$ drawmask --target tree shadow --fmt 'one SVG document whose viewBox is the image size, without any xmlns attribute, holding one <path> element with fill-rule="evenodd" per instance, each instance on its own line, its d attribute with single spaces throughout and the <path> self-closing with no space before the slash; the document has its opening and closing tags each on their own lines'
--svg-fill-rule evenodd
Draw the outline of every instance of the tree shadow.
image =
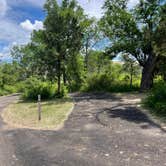
<svg viewBox="0 0 166 166">
<path fill-rule="evenodd" d="M 70 94 L 71 97 L 75 99 L 76 103 L 77 102 L 85 100 L 89 101 L 89 100 L 93 99 L 100 100 L 104 100 L 102 99 L 106 100 L 110 100 L 110 99 L 114 101 L 115 99 L 115 101 L 117 100 L 121 100 L 122 98 L 113 94 L 108 93 L 104 92 L 94 92 L 90 93 L 76 93 Z"/>
<path fill-rule="evenodd" d="M 108 118 L 110 118 L 110 122 L 112 118 L 119 118 L 126 121 L 138 124 L 140 124 L 140 127 L 143 129 L 148 129 L 152 127 L 155 128 L 157 128 L 166 133 L 166 130 L 161 127 L 161 125 L 155 122 L 151 119 L 150 118 L 147 114 L 143 112 L 136 107 L 133 106 L 120 105 L 110 108 L 106 108 L 98 113 L 97 117 L 98 121 L 100 118 L 98 118 L 100 114 L 105 112 Z"/>
</svg>

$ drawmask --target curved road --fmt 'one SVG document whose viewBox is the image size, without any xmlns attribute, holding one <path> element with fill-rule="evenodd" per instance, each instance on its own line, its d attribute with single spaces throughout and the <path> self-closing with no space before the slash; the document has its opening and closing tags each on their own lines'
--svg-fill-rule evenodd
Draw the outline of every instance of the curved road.
<svg viewBox="0 0 166 166">
<path fill-rule="evenodd" d="M 78 166 L 166 166 L 166 134 L 165 127 L 161 125 L 151 118 L 144 110 L 140 110 L 138 103 L 140 102 L 141 95 L 137 94 L 133 95 L 129 94 L 119 95 L 103 94 L 73 94 L 75 101 L 75 108 L 67 121 L 64 128 L 58 131 L 40 131 L 28 129 L 10 129 L 0 118 L 0 166 Z M 17 100 L 18 96 L 0 97 L 0 112 L 11 102 Z"/>
</svg>

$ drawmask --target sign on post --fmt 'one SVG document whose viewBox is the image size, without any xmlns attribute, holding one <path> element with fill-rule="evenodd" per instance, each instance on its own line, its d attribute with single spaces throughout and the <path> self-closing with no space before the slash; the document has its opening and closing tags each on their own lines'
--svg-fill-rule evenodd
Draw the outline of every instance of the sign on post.
<svg viewBox="0 0 166 166">
<path fill-rule="evenodd" d="M 41 118 L 41 95 L 38 95 L 38 119 L 40 122 Z"/>
</svg>

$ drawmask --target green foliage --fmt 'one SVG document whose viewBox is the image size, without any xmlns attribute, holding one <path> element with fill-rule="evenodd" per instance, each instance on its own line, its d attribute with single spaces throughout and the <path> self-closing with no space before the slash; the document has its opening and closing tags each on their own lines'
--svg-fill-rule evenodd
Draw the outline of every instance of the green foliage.
<svg viewBox="0 0 166 166">
<path fill-rule="evenodd" d="M 50 99 L 56 97 L 60 98 L 66 96 L 67 94 L 67 90 L 65 86 L 62 86 L 61 91 L 60 95 L 59 93 L 58 95 L 57 89 L 57 85 L 52 83 L 48 81 L 47 82 L 41 81 L 41 80 L 34 77 L 30 77 L 32 78 L 27 79 L 23 84 L 24 89 L 22 89 L 23 91 L 23 97 L 24 99 L 33 100 L 37 100 L 39 94 L 41 95 L 41 99 Z"/>
<path fill-rule="evenodd" d="M 135 61 L 137 60 L 130 55 L 128 54 L 123 54 L 122 57 L 122 59 L 124 63 L 123 64 L 123 68 L 122 66 L 123 71 L 127 72 L 129 74 L 127 75 L 130 81 L 130 87 L 132 87 L 133 83 L 133 76 L 136 76 L 140 74 L 141 73 L 140 70 L 141 72 L 140 68 L 141 69 L 137 62 Z"/>
<path fill-rule="evenodd" d="M 17 87 L 12 85 L 4 85 L 3 88 L 1 86 L 0 91 L 0 96 L 6 95 L 18 92 Z"/>
<path fill-rule="evenodd" d="M 12 53 L 14 60 L 20 65 L 4 65 L 0 70 L 0 80 L 1 94 L 16 92 L 23 92 L 25 98 L 32 99 L 37 99 L 37 95 L 41 94 L 43 99 L 50 98 L 56 96 L 61 97 L 66 95 L 68 89 L 71 92 L 80 90 L 89 91 L 99 91 L 120 92 L 133 91 L 138 90 L 141 72 L 135 60 L 143 67 L 144 78 L 143 82 L 150 80 L 146 85 L 149 86 L 153 78 L 153 70 L 156 65 L 156 58 L 161 52 L 159 48 L 165 46 L 165 37 L 157 46 L 157 42 L 161 36 L 157 37 L 158 32 L 163 32 L 160 34 L 166 34 L 163 28 L 165 24 L 165 14 L 160 18 L 160 11 L 161 5 L 155 0 L 153 2 L 142 0 L 131 12 L 127 7 L 127 0 L 105 0 L 104 8 L 104 14 L 99 22 L 92 18 L 88 18 L 84 13 L 83 9 L 78 4 L 75 0 L 62 0 L 61 4 L 56 0 L 47 0 L 44 7 L 46 13 L 46 17 L 44 21 L 44 29 L 37 31 L 33 31 L 31 41 L 28 45 L 13 48 Z M 158 73 L 162 73 L 163 77 L 166 79 L 164 58 L 158 65 Z M 110 60 L 119 54 L 128 55 L 123 57 L 124 63 L 115 63 Z M 108 49 L 104 52 L 101 48 L 104 42 L 101 41 L 103 36 L 107 40 L 111 41 L 108 46 Z M 97 52 L 96 48 L 100 48 Z M 102 43 L 101 47 L 98 45 Z M 163 66 L 161 71 L 161 65 Z M 10 87 L 14 85 L 14 88 Z"/>
<path fill-rule="evenodd" d="M 94 74 L 87 78 L 86 82 L 82 89 L 84 91 L 108 91 L 112 83 L 112 78 L 107 75 L 108 74 Z"/>
<path fill-rule="evenodd" d="M 157 0 L 151 0 L 153 1 L 145 0 L 140 0 L 139 2 L 133 10 L 128 10 L 127 5 L 128 0 L 106 0 L 104 7 L 104 14 L 100 22 L 103 33 L 110 39 L 111 43 L 110 47 L 106 51 L 112 58 L 113 54 L 115 56 L 122 52 L 130 54 L 136 58 L 139 63 L 143 68 L 141 86 L 141 90 L 146 90 L 150 89 L 153 84 L 153 80 L 154 72 L 157 61 L 156 59 L 162 55 L 165 49 L 161 49 L 160 44 L 159 45 L 160 49 L 155 48 L 157 47 L 156 41 L 159 43 L 159 38 L 161 38 L 160 33 L 165 34 L 165 25 L 164 16 L 165 10 L 161 13 L 161 9 L 164 5 Z M 165 39 L 163 35 L 161 45 L 165 47 Z M 156 40 L 157 36 L 160 37 Z"/>
<path fill-rule="evenodd" d="M 166 83 L 165 83 L 161 81 L 157 83 L 151 91 L 149 95 L 145 100 L 144 102 L 145 106 L 149 107 L 150 109 L 151 107 L 151 112 L 157 115 L 162 117 L 166 117 Z"/>
<path fill-rule="evenodd" d="M 17 64 L 15 63 L 3 63 L 1 64 L 0 65 L 0 87 L 3 87 L 5 85 L 12 85 L 16 83 L 20 78 L 20 75 Z"/>
<path fill-rule="evenodd" d="M 139 86 L 136 81 L 135 83 L 134 81 L 132 88 L 130 85 L 126 80 L 120 79 L 124 77 L 124 74 L 120 77 L 119 78 L 114 75 L 114 72 L 112 75 L 107 73 L 103 73 L 101 74 L 94 74 L 87 78 L 86 83 L 83 85 L 82 90 L 83 91 L 89 92 L 93 91 L 96 92 L 100 91 L 105 92 L 126 92 L 137 91 L 139 90 Z"/>
<path fill-rule="evenodd" d="M 0 66 L 0 96 L 18 92 L 17 85 L 20 80 L 21 80 L 21 74 L 18 68 L 18 64 L 14 62 L 12 63 L 2 63 Z"/>
<path fill-rule="evenodd" d="M 7 95 L 8 95 L 8 92 L 3 89 L 0 89 L 0 96 Z"/>
<path fill-rule="evenodd" d="M 23 70 L 27 77 L 37 75 L 44 79 L 52 81 L 57 79 L 58 91 L 60 95 L 61 85 L 63 86 L 62 77 L 65 84 L 72 81 L 72 80 L 76 81 L 77 79 L 79 85 L 81 79 L 81 75 L 82 71 L 80 71 L 80 64 L 77 56 L 78 56 L 82 47 L 85 28 L 87 27 L 86 23 L 87 19 L 86 15 L 84 15 L 84 11 L 78 4 L 75 0 L 62 0 L 62 3 L 58 3 L 57 0 L 47 0 L 44 6 L 46 17 L 44 21 L 44 30 L 34 31 L 32 34 L 31 42 L 24 46 L 20 48 L 15 48 L 12 53 L 13 57 L 19 62 L 23 69 Z"/>
<path fill-rule="evenodd" d="M 77 56 L 70 57 L 69 61 L 68 59 L 68 64 L 66 70 L 66 74 L 68 83 L 67 86 L 70 92 L 78 91 L 82 85 L 84 78 L 85 74 L 84 67 L 84 60 L 82 56 L 78 54 Z"/>
<path fill-rule="evenodd" d="M 87 68 L 87 74 L 96 73 L 94 72 L 99 73 L 104 72 L 108 69 L 112 62 L 111 61 L 109 57 L 105 55 L 102 51 L 96 51 L 93 50 L 89 51 L 88 59 Z"/>
</svg>

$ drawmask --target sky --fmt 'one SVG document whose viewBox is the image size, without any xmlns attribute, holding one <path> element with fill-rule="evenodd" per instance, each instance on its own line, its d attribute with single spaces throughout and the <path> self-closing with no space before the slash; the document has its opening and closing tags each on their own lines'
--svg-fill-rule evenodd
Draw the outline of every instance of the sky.
<svg viewBox="0 0 166 166">
<path fill-rule="evenodd" d="M 0 53 L 0 60 L 6 60 L 10 59 L 10 52 L 11 48 L 15 45 L 25 44 L 29 42 L 31 33 L 34 30 L 42 29 L 43 27 L 43 21 L 45 17 L 45 12 L 44 14 L 43 6 L 45 2 L 45 0 L 0 0 Z M 103 6 L 104 0 L 78 0 L 78 2 L 84 9 L 86 14 L 90 16 L 95 16 L 93 17 L 99 18 L 102 16 L 102 12 L 101 7 Z M 138 3 L 138 0 L 129 0 L 129 2 L 128 7 L 131 8 Z M 58 0 L 59 2 L 62 0 Z"/>
</svg>

